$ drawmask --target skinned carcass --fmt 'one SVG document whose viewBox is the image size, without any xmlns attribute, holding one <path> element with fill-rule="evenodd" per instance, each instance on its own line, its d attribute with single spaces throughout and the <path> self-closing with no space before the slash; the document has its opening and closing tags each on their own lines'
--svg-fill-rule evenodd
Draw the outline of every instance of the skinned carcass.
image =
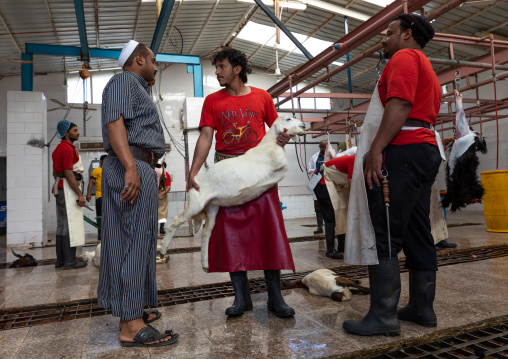
<svg viewBox="0 0 508 359">
<path fill-rule="evenodd" d="M 175 217 L 171 224 L 166 227 L 166 233 L 161 245 L 160 255 L 165 257 L 168 248 L 175 231 L 184 223 L 192 218 L 194 226 L 194 233 L 198 232 L 203 220 L 207 219 L 201 237 L 201 259 L 203 270 L 208 271 L 208 244 L 215 222 L 216 217 L 220 207 L 237 206 L 257 198 L 284 178 L 287 171 L 288 163 L 284 149 L 276 143 L 276 137 L 286 129 L 292 138 L 305 133 L 305 126 L 300 120 L 287 116 L 279 116 L 259 144 L 242 155 L 237 157 L 224 160 L 215 164 L 205 171 L 200 172 L 195 178 L 195 182 L 199 185 L 200 190 L 190 189 L 188 193 L 188 205 L 182 213 Z"/>
<path fill-rule="evenodd" d="M 356 292 L 366 294 L 370 294 L 370 289 L 362 286 L 361 285 L 359 280 L 351 280 L 345 277 L 339 276 L 329 269 L 317 269 L 303 278 L 288 282 L 289 281 L 283 281 L 283 289 L 296 288 L 307 288 L 312 295 L 328 297 L 336 301 L 347 301 L 351 300 L 352 292 Z"/>
<path fill-rule="evenodd" d="M 34 257 L 27 253 L 26 252 L 24 256 L 17 254 L 11 247 L 11 251 L 14 256 L 18 258 L 18 259 L 13 262 L 9 267 L 10 268 L 15 268 L 26 267 L 37 266 L 38 264 Z"/>
<path fill-rule="evenodd" d="M 479 160 L 476 152 L 486 153 L 487 149 L 485 139 L 478 133 L 470 130 L 464 111 L 462 103 L 462 95 L 457 91 L 455 91 L 456 105 L 456 139 L 452 147 L 446 166 L 446 178 L 447 192 L 442 201 L 442 206 L 446 208 L 451 205 L 450 211 L 454 212 L 458 209 L 463 208 L 472 203 L 473 199 L 482 199 L 484 190 L 477 176 L 477 169 L 479 164 Z"/>
</svg>

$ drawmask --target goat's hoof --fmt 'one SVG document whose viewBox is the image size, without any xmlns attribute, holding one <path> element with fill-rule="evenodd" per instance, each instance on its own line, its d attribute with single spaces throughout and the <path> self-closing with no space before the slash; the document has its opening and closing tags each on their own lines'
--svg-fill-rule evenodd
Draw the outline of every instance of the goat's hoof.
<svg viewBox="0 0 508 359">
<path fill-rule="evenodd" d="M 207 273 L 209 273 L 209 268 L 207 268 L 203 267 L 203 270 Z"/>
</svg>

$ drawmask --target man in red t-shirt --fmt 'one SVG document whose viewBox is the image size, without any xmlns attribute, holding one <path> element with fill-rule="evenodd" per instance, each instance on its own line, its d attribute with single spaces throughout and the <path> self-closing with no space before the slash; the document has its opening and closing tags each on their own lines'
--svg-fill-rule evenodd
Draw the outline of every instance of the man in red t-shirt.
<svg viewBox="0 0 508 359">
<path fill-rule="evenodd" d="M 379 265 L 369 265 L 369 281 L 371 289 L 371 305 L 369 313 L 361 320 L 345 321 L 343 327 L 349 332 L 360 335 L 400 335 L 400 320 L 408 320 L 427 327 L 436 327 L 437 321 L 433 308 L 437 262 L 429 218 L 431 187 L 438 173 L 441 162 L 441 157 L 433 131 L 440 108 L 441 90 L 439 82 L 431 64 L 421 50 L 434 35 L 434 29 L 425 17 L 413 14 L 401 14 L 393 19 L 388 26 L 386 37 L 382 41 L 385 58 L 390 60 L 384 69 L 378 85 L 378 91 L 384 110 L 379 128 L 364 162 L 364 174 L 367 190 L 367 197 L 371 220 L 375 233 L 376 247 Z M 407 307 L 397 310 L 401 286 L 397 255 L 403 249 L 406 256 L 405 266 L 409 269 L 410 297 Z M 387 232 L 387 214 L 380 182 L 386 174 L 389 183 L 389 214 L 390 242 Z"/>
<path fill-rule="evenodd" d="M 247 274 L 248 270 L 264 270 L 268 291 L 268 309 L 280 317 L 292 317 L 295 311 L 284 302 L 280 289 L 280 269 L 295 269 L 285 230 L 276 185 L 256 199 L 239 206 L 220 208 L 209 243 L 209 272 L 229 272 L 235 293 L 234 305 L 226 310 L 227 316 L 239 316 L 253 308 Z M 212 62 L 216 69 L 216 76 L 223 89 L 207 96 L 204 103 L 199 128 L 201 132 L 196 145 L 192 166 L 189 175 L 188 186 L 199 191 L 199 186 L 194 179 L 202 166 L 210 150 L 215 131 L 215 162 L 242 154 L 259 143 L 265 134 L 265 124 L 271 126 L 278 116 L 272 99 L 266 91 L 245 84 L 250 71 L 245 54 L 232 48 L 225 48 L 214 54 Z M 291 139 L 287 133 L 281 133 L 277 138 L 277 145 L 284 146 Z"/>
<path fill-rule="evenodd" d="M 78 152 L 76 147 L 73 143 L 78 140 L 80 134 L 78 130 L 77 125 L 66 120 L 61 120 L 57 126 L 57 137 L 63 140 L 52 153 L 53 167 L 53 175 L 55 179 L 62 178 L 54 188 L 54 192 L 56 199 L 57 218 L 56 241 L 56 253 L 57 257 L 56 261 L 55 268 L 74 269 L 86 267 L 87 262 L 78 262 L 76 258 L 76 247 L 71 247 L 70 242 L 68 220 L 64 193 L 63 178 L 66 179 L 70 187 L 76 194 L 78 198 L 78 206 L 83 207 L 86 202 L 79 185 L 76 176 L 81 176 L 81 182 L 82 176 L 73 172 L 73 166 L 80 160 Z"/>
</svg>

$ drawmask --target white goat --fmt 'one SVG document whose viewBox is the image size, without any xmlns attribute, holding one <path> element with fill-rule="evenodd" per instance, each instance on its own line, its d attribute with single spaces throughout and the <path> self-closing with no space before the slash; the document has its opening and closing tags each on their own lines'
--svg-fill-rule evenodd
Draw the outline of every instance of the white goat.
<svg viewBox="0 0 508 359">
<path fill-rule="evenodd" d="M 362 286 L 361 285 L 359 280 L 351 280 L 345 277 L 339 276 L 329 269 L 319 269 L 312 272 L 303 278 L 292 281 L 285 281 L 281 284 L 283 289 L 298 288 L 307 288 L 312 295 L 328 297 L 336 301 L 347 301 L 351 300 L 352 292 L 356 292 L 366 294 L 370 293 L 370 289 Z"/>
<path fill-rule="evenodd" d="M 284 178 L 288 165 L 284 149 L 276 144 L 276 137 L 287 128 L 289 136 L 304 135 L 306 126 L 299 120 L 288 116 L 279 116 L 259 144 L 242 155 L 235 158 L 228 159 L 215 164 L 205 171 L 201 172 L 195 177 L 195 181 L 199 186 L 200 190 L 191 189 L 188 193 L 188 204 L 186 208 L 180 215 L 176 216 L 170 226 L 166 228 L 166 233 L 161 245 L 160 255 L 165 255 L 175 231 L 192 217 L 194 227 L 194 234 L 198 231 L 204 219 L 206 220 L 201 239 L 201 260 L 203 269 L 208 272 L 208 245 L 218 211 L 221 206 L 227 207 L 240 205 L 257 198 Z"/>
</svg>

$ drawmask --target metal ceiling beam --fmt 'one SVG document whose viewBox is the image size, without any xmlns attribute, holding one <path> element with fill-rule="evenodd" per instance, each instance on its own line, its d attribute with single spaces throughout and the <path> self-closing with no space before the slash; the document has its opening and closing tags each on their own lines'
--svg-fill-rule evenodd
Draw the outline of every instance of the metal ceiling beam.
<svg viewBox="0 0 508 359">
<path fill-rule="evenodd" d="M 304 43 L 310 38 L 314 35 L 330 22 L 335 18 L 337 17 L 337 15 L 333 15 L 330 17 L 324 22 L 308 36 L 304 41 Z M 293 52 L 298 47 L 295 47 L 290 51 L 285 54 L 280 58 L 278 59 L 279 63 L 285 58 Z M 276 65 L 276 62 L 274 62 L 265 70 L 267 71 L 271 69 L 272 67 Z"/>
<path fill-rule="evenodd" d="M 61 56 L 79 56 L 81 50 L 79 47 L 52 45 L 40 44 L 26 43 L 26 54 L 33 54 L 50 55 Z M 179 54 L 170 54 L 160 53 L 156 55 L 156 62 L 162 62 L 198 65 L 200 64 L 200 60 L 198 56 Z M 90 57 L 101 58 L 118 59 L 122 50 L 98 48 L 90 48 Z"/>
<path fill-rule="evenodd" d="M 16 41 L 13 36 L 9 28 L 4 20 L 0 12 L 0 20 L 6 29 L 8 33 L 9 36 L 16 47 L 19 53 L 23 53 L 22 52 Z"/>
<path fill-rule="evenodd" d="M 243 28 L 248 22 L 257 12 L 260 8 L 255 4 L 250 7 L 247 10 L 242 16 L 231 32 L 230 32 L 226 38 L 222 43 L 225 46 L 230 46 L 231 42 L 233 41 Z"/>
<path fill-rule="evenodd" d="M 247 59 L 248 60 L 249 60 L 254 56 L 269 42 L 277 35 L 275 34 L 274 34 L 263 44 L 259 46 L 258 47 Z M 291 14 L 291 16 L 284 22 L 285 26 L 287 24 L 298 14 L 298 10 L 295 11 L 295 12 Z"/>
<path fill-rule="evenodd" d="M 95 24 L 96 42 L 96 47 L 98 48 L 100 47 L 99 34 L 99 29 L 98 10 L 98 0 L 94 0 L 94 10 Z M 100 59 L 98 59 L 98 67 L 100 71 L 101 66 Z"/>
<path fill-rule="evenodd" d="M 165 31 L 175 0 L 164 0 L 160 14 L 157 23 L 153 38 L 150 47 L 155 56 L 157 55 L 163 35 Z"/>
<path fill-rule="evenodd" d="M 197 45 L 200 39 L 204 33 L 206 28 L 210 22 L 220 2 L 220 0 L 216 0 L 215 4 L 208 16 L 207 19 L 204 24 L 200 31 L 198 36 L 194 42 L 193 46 L 192 47 L 189 52 L 189 54 L 192 54 L 193 51 Z"/>
<path fill-rule="evenodd" d="M 58 33 L 56 29 L 56 26 L 54 21 L 52 12 L 49 5 L 48 0 L 45 0 L 45 2 L 48 12 L 50 20 L 57 42 L 58 45 L 62 44 L 61 43 Z M 64 66 L 64 72 L 67 72 L 67 66 L 65 58 L 66 57 L 62 57 L 63 62 Z"/>
<path fill-rule="evenodd" d="M 306 49 L 282 23 L 268 8 L 262 1 L 263 0 L 254 0 L 259 7 L 264 11 L 266 15 L 270 17 L 270 18 L 288 37 L 304 54 L 309 60 L 313 58 L 313 57 Z"/>
<path fill-rule="evenodd" d="M 75 11 L 80 39 L 80 43 L 82 52 L 80 55 L 82 61 L 83 61 L 88 65 L 90 60 L 89 49 L 87 37 L 83 0 L 74 0 Z"/>
<path fill-rule="evenodd" d="M 138 0 L 138 5 L 137 10 L 135 23 L 133 35 L 133 36 L 134 41 L 136 37 L 139 20 L 139 16 L 142 2 L 141 0 Z"/>
<path fill-rule="evenodd" d="M 168 42 L 170 39 L 174 28 L 180 11 L 182 7 L 184 0 L 181 0 L 178 5 L 177 9 L 172 21 L 171 25 L 169 26 L 170 28 L 168 34 L 162 48 L 163 52 L 164 51 Z M 182 52 L 183 50 L 183 42 L 182 44 Z"/>
<path fill-rule="evenodd" d="M 402 12 L 401 2 L 397 1 L 389 5 L 365 22 L 345 36 L 337 41 L 337 46 L 331 46 L 322 52 L 313 59 L 304 64 L 291 74 L 292 78 L 292 84 L 295 85 L 303 81 L 342 56 L 370 40 L 385 30 L 391 19 Z M 286 77 L 268 90 L 272 97 L 278 96 L 289 88 L 289 78 Z M 429 15 L 430 20 L 452 9 L 466 0 L 453 0 Z M 420 9 L 431 0 L 407 0 L 408 10 L 412 12 Z"/>
<path fill-rule="evenodd" d="M 476 12 L 456 22 L 454 22 L 448 26 L 439 30 L 439 32 L 444 32 L 465 22 L 486 11 L 506 1 L 504 0 L 499 0 L 494 3 L 488 6 L 487 6 Z"/>
</svg>

